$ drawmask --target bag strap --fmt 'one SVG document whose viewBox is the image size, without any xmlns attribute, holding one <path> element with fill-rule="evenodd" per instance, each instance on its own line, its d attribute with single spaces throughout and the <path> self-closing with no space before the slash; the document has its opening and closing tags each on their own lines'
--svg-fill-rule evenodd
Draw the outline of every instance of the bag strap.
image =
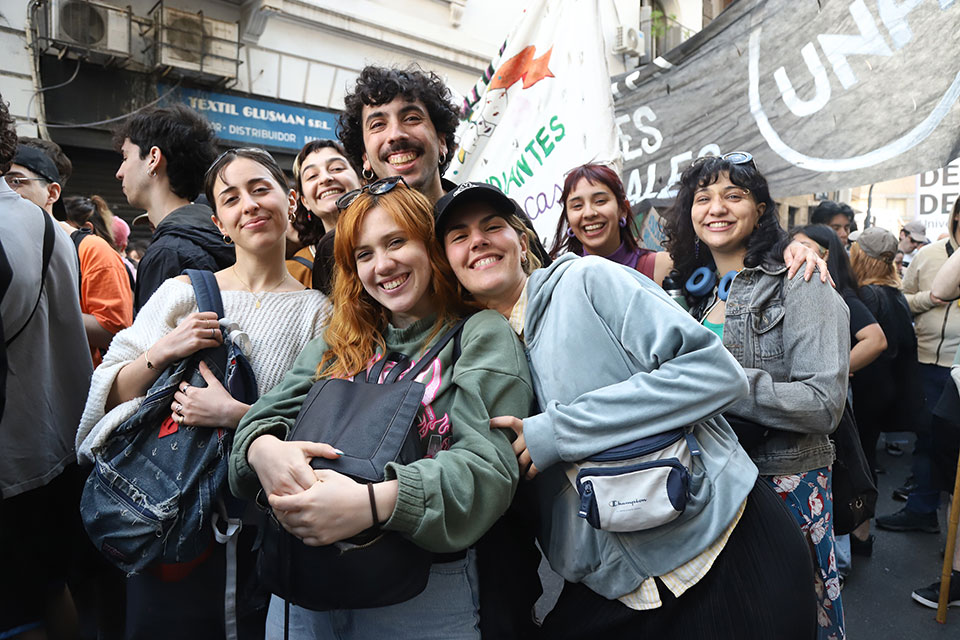
<svg viewBox="0 0 960 640">
<path fill-rule="evenodd" d="M 293 256 L 291 259 L 296 262 L 311 270 L 312 272 L 313 266 L 313 262 L 301 256 Z"/>
<path fill-rule="evenodd" d="M 37 299 L 32 310 L 23 326 L 12 336 L 4 342 L 8 348 L 14 341 L 27 327 L 32 319 L 38 307 L 43 294 L 45 281 L 55 242 L 55 229 L 51 216 L 44 212 L 41 212 L 44 220 L 44 232 L 42 248 L 42 263 L 40 283 Z"/>
<path fill-rule="evenodd" d="M 387 363 L 392 362 L 396 363 L 387 376 L 384 383 L 389 385 L 398 379 L 400 374 L 410 363 L 409 359 L 406 355 L 395 351 L 386 354 L 371 367 L 367 372 L 365 379 L 367 383 L 377 384 Z"/>
<path fill-rule="evenodd" d="M 184 274 L 188 276 L 193 286 L 198 307 L 199 312 L 215 312 L 218 318 L 224 318 L 224 311 L 219 287 L 214 274 L 207 270 L 185 269 Z"/>
<path fill-rule="evenodd" d="M 463 318 L 443 335 L 434 345 L 427 354 L 417 361 L 416 365 L 410 371 L 405 374 L 412 379 L 421 373 L 439 354 L 449 341 L 460 335 L 466 322 L 472 315 Z M 454 363 L 459 356 L 459 349 L 455 348 Z M 458 348 L 460 342 L 458 337 L 456 344 Z"/>
</svg>

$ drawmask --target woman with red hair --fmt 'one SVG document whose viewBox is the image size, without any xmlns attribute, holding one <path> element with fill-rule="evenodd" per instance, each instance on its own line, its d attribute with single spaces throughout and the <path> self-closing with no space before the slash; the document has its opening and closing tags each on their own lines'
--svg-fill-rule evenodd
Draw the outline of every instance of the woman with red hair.
<svg viewBox="0 0 960 640">
<path fill-rule="evenodd" d="M 453 273 L 435 236 L 431 203 L 399 178 L 386 178 L 342 196 L 334 244 L 333 317 L 323 337 L 310 342 L 282 382 L 253 406 L 238 428 L 231 458 L 230 484 L 236 494 L 252 498 L 261 487 L 282 526 L 309 546 L 329 545 L 352 537 L 374 525 L 399 534 L 435 555 L 426 589 L 412 599 L 385 607 L 318 612 L 290 605 L 289 628 L 291 638 L 480 638 L 475 552 L 469 549 L 509 506 L 520 476 L 510 442 L 502 430 L 490 429 L 490 418 L 516 411 L 527 416 L 533 401 L 533 389 L 523 349 L 504 317 L 492 310 L 479 311 L 468 319 L 461 334 L 459 358 L 454 356 L 455 341 L 450 341 L 417 379 L 426 386 L 418 419 L 422 459 L 409 464 L 387 463 L 384 481 L 366 486 L 331 470 L 314 471 L 309 462 L 316 456 L 335 457 L 342 454 L 326 444 L 285 440 L 313 383 L 320 378 L 350 378 L 365 371 L 388 353 L 400 352 L 417 361 L 447 329 L 476 308 L 461 300 Z M 274 595 L 268 617 L 268 637 L 282 637 L 285 603 Z M 338 578 L 319 575 L 318 580 Z"/>
</svg>

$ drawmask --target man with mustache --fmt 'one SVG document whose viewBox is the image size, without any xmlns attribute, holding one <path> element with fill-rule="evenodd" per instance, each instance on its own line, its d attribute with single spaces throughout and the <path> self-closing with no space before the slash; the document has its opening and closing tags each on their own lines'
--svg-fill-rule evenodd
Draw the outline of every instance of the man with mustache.
<svg viewBox="0 0 960 640">
<path fill-rule="evenodd" d="M 451 101 L 450 91 L 436 74 L 411 67 L 403 70 L 372 66 L 367 66 L 361 71 L 353 92 L 344 97 L 345 110 L 340 119 L 339 136 L 351 161 L 361 169 L 366 182 L 399 174 L 409 186 L 421 192 L 433 202 L 455 186 L 441 178 L 456 150 L 455 132 L 459 122 L 457 110 Z"/>
</svg>

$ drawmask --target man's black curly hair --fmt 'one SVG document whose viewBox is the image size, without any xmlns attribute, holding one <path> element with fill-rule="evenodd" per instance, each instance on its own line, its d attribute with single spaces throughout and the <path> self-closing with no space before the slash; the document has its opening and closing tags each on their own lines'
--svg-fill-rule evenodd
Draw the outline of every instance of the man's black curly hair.
<svg viewBox="0 0 960 640">
<path fill-rule="evenodd" d="M 7 104 L 0 94 L 0 174 L 6 173 L 9 169 L 12 161 L 15 155 L 18 142 L 18 138 L 15 124 L 15 120 L 11 115 Z"/>
<path fill-rule="evenodd" d="M 375 106 L 389 103 L 399 95 L 409 100 L 420 100 L 425 106 L 436 132 L 446 141 L 447 155 L 440 167 L 441 175 L 445 172 L 456 151 L 455 133 L 459 122 L 458 108 L 452 103 L 450 91 L 437 74 L 425 71 L 415 64 L 403 69 L 379 67 L 370 65 L 361 71 L 353 91 L 344 97 L 345 109 L 339 118 L 338 136 L 344 146 L 348 159 L 356 166 L 362 167 L 364 150 L 363 141 L 362 112 L 363 106 Z"/>
<path fill-rule="evenodd" d="M 205 173 L 217 156 L 215 131 L 207 119 L 184 105 L 175 105 L 170 107 L 152 108 L 141 111 L 127 119 L 113 134 L 114 148 L 119 151 L 126 138 L 140 148 L 140 157 L 144 159 L 154 145 L 158 147 L 166 160 L 167 174 L 171 188 L 177 196 L 192 201 L 202 191 Z"/>
</svg>

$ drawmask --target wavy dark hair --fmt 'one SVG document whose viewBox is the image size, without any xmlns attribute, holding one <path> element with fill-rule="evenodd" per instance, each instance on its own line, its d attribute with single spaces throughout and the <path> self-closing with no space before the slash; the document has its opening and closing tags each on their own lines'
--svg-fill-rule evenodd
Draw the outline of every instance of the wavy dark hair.
<svg viewBox="0 0 960 640">
<path fill-rule="evenodd" d="M 724 174 L 728 175 L 731 182 L 747 191 L 757 205 L 764 204 L 765 208 L 758 220 L 758 226 L 746 240 L 745 267 L 755 267 L 765 262 L 783 264 L 782 252 L 787 240 L 786 234 L 779 223 L 776 204 L 770 194 L 767 182 L 753 161 L 739 164 L 734 164 L 720 157 L 708 156 L 695 162 L 682 173 L 679 184 L 679 191 L 672 205 L 665 213 L 663 228 L 666 238 L 663 244 L 674 262 L 674 270 L 679 273 L 679 283 L 684 283 L 696 269 L 702 266 L 715 266 L 709 250 L 696 251 L 697 239 L 691 217 L 692 205 L 696 191 L 714 183 Z"/>
<path fill-rule="evenodd" d="M 195 111 L 182 104 L 169 107 L 146 109 L 133 115 L 114 131 L 113 138 L 114 147 L 118 152 L 126 138 L 139 147 L 141 159 L 146 157 L 152 147 L 158 147 L 166 160 L 166 168 L 171 190 L 179 197 L 193 201 L 201 191 L 206 171 L 217 155 L 215 131 L 207 119 Z"/>
<path fill-rule="evenodd" d="M 301 177 L 301 165 L 310 154 L 325 148 L 333 149 L 347 160 L 354 172 L 360 177 L 361 172 L 357 170 L 357 166 L 350 160 L 341 144 L 335 140 L 317 139 L 306 143 L 295 158 L 293 165 L 293 171 L 297 193 L 297 206 L 292 224 L 303 246 L 316 246 L 325 233 L 332 230 L 326 230 L 319 216 L 313 215 L 302 202 L 303 191 Z"/>
<path fill-rule="evenodd" d="M 856 293 L 859 287 L 856 275 L 853 270 L 846 251 L 836 233 L 828 226 L 824 224 L 811 224 L 805 226 L 795 227 L 790 230 L 789 235 L 792 240 L 798 234 L 806 235 L 822 247 L 829 251 L 826 261 L 829 273 L 835 284 L 838 291 L 843 292 L 849 290 Z"/>
<path fill-rule="evenodd" d="M 18 141 L 15 120 L 9 111 L 8 105 L 0 94 L 0 174 L 6 173 L 9 169 L 16 152 Z"/>
<path fill-rule="evenodd" d="M 638 246 L 632 215 L 632 210 L 626 196 L 623 184 L 616 172 L 604 165 L 589 163 L 575 168 L 568 173 L 565 179 L 560 200 L 562 207 L 562 213 L 557 225 L 555 238 L 549 254 L 551 259 L 555 259 L 563 253 L 570 252 L 580 255 L 583 251 L 582 243 L 574 236 L 568 234 L 569 226 L 567 215 L 567 200 L 572 190 L 583 180 L 595 185 L 601 184 L 609 188 L 618 206 L 620 214 L 626 217 L 627 224 L 619 229 L 620 241 L 631 251 L 636 250 Z"/>
<path fill-rule="evenodd" d="M 344 97 L 345 108 L 339 119 L 338 136 L 342 142 L 348 158 L 354 166 L 363 166 L 362 156 L 364 152 L 362 114 L 363 106 L 377 106 L 389 103 L 399 96 L 411 101 L 420 100 L 425 106 L 436 132 L 446 141 L 447 153 L 439 168 L 441 175 L 445 172 L 456 151 L 455 133 L 459 123 L 459 109 L 453 104 L 450 90 L 437 74 L 425 71 L 414 64 L 403 69 L 368 66 L 361 71 L 353 91 Z"/>
</svg>

